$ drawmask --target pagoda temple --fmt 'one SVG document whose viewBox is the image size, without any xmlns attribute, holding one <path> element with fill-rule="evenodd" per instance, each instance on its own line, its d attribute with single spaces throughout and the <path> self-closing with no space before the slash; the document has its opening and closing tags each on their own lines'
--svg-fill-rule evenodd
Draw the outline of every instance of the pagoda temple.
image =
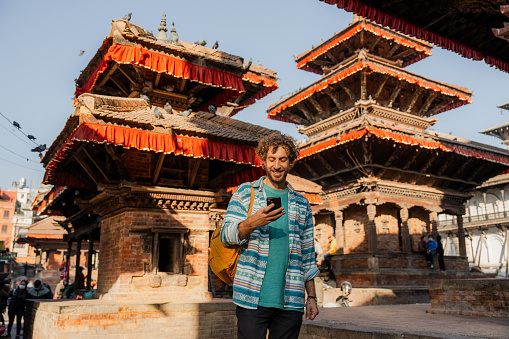
<svg viewBox="0 0 509 339">
<path fill-rule="evenodd" d="M 211 233 L 221 221 L 230 196 L 227 189 L 257 178 L 264 173 L 254 151 L 259 139 L 275 131 L 232 119 L 234 114 L 277 88 L 275 72 L 214 48 L 179 40 L 175 26 L 167 36 L 166 20 L 164 15 L 157 36 L 126 20 L 112 20 L 110 33 L 77 80 L 75 109 L 41 161 L 46 169 L 44 182 L 55 186 L 36 207 L 39 214 L 62 215 L 66 218 L 59 224 L 66 229 L 68 242 L 67 263 L 74 242 L 79 254 L 83 241 L 88 242 L 88 253 L 95 253 L 94 243 L 100 242 L 97 298 L 113 300 L 160 300 L 162 296 L 188 300 L 209 298 L 208 241 Z"/>
<path fill-rule="evenodd" d="M 472 102 L 471 93 L 465 88 L 429 79 L 407 71 L 404 67 L 431 55 L 431 45 L 424 41 L 406 36 L 356 16 L 352 24 L 327 40 L 296 57 L 297 68 L 323 75 L 321 79 L 270 106 L 268 110 L 268 118 L 303 125 L 298 130 L 308 137 L 300 144 L 301 153 L 292 173 L 321 185 L 325 193 L 324 204 L 313 208 L 318 234 L 334 233 L 338 243 L 338 254 L 333 258 L 335 275 L 342 280 L 348 280 L 356 286 L 407 285 L 427 285 L 426 278 L 434 271 L 428 269 L 422 256 L 413 255 L 422 234 L 437 234 L 438 213 L 444 213 L 457 216 L 458 256 L 448 258 L 448 274 L 460 276 L 468 270 L 462 216 L 465 212 L 464 203 L 472 196 L 469 192 L 487 179 L 507 169 L 509 165 L 509 153 L 505 150 L 433 132 L 429 129 L 437 122 L 436 115 Z M 326 245 L 327 237 L 322 236 L 322 246 Z"/>
</svg>

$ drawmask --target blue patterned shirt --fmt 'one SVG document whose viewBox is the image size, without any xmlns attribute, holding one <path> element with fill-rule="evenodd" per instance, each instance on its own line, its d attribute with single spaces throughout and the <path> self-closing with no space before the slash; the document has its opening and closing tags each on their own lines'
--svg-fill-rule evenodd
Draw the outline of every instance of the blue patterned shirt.
<svg viewBox="0 0 509 339">
<path fill-rule="evenodd" d="M 247 248 L 243 248 L 237 265 L 237 269 L 233 285 L 233 302 L 242 307 L 252 309 L 257 309 L 260 294 L 260 290 L 265 273 L 269 250 L 269 231 L 267 225 L 256 228 L 246 239 L 240 240 L 238 233 L 238 225 L 247 218 L 251 192 L 251 184 L 246 182 L 238 187 L 231 199 L 224 219 L 221 231 L 221 241 L 227 246 L 237 244 L 241 245 L 248 242 Z M 315 277 L 319 272 L 315 264 L 313 225 L 311 208 L 307 199 L 296 191 L 287 183 L 289 197 L 287 214 L 289 219 L 289 258 L 284 293 L 284 308 L 305 308 L 305 283 Z M 255 197 L 252 210 L 253 214 L 261 208 L 267 207 L 265 194 L 263 188 L 263 182 L 264 176 L 252 183 L 255 190 Z"/>
</svg>

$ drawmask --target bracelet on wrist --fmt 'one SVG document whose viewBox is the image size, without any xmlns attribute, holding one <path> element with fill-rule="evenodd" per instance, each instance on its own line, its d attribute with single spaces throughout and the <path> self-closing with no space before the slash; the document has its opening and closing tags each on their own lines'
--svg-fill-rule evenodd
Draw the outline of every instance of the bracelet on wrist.
<svg viewBox="0 0 509 339">
<path fill-rule="evenodd" d="M 317 301 L 317 297 L 315 296 L 307 296 L 307 300 L 309 301 L 311 299 L 315 300 L 316 303 Z"/>
</svg>

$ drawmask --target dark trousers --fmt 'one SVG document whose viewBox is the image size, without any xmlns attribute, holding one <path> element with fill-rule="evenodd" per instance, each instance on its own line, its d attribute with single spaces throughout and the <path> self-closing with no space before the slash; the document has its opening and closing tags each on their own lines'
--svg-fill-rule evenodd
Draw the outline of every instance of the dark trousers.
<svg viewBox="0 0 509 339">
<path fill-rule="evenodd" d="M 438 254 L 438 261 L 439 267 L 441 271 L 445 271 L 445 267 L 444 256 L 443 254 Z"/>
<path fill-rule="evenodd" d="M 256 309 L 248 309 L 237 306 L 236 311 L 238 332 L 238 339 L 266 339 L 267 329 L 269 332 L 269 339 L 294 339 L 298 338 L 302 322 L 303 312 L 290 310 L 283 310 L 275 308 L 267 308 L 260 306 Z"/>
<path fill-rule="evenodd" d="M 20 335 L 20 333 L 22 325 L 22 318 L 24 315 L 24 311 L 22 310 L 9 310 L 8 312 L 9 322 L 7 330 L 7 333 L 11 334 L 11 330 L 14 323 L 14 319 L 16 318 L 17 320 L 16 335 Z"/>
</svg>

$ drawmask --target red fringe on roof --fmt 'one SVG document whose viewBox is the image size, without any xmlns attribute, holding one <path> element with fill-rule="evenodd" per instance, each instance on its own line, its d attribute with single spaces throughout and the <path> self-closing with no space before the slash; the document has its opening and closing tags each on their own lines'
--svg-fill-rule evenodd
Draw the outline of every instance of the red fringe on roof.
<svg viewBox="0 0 509 339">
<path fill-rule="evenodd" d="M 466 149 L 461 147 L 447 146 L 440 143 L 416 138 L 399 134 L 393 132 L 365 127 L 365 128 L 342 135 L 339 140 L 336 138 L 329 140 L 302 150 L 299 155 L 299 159 L 300 159 L 350 141 L 358 139 L 365 135 L 379 137 L 377 138 L 391 140 L 395 142 L 430 149 L 439 149 L 446 152 L 452 152 L 466 156 L 478 158 L 502 164 L 509 165 L 509 157 L 503 157 L 491 154 Z"/>
<path fill-rule="evenodd" d="M 275 108 L 268 113 L 268 118 L 272 118 L 285 109 L 290 107 L 306 99 L 316 93 L 324 89 L 365 68 L 368 68 L 375 72 L 392 76 L 410 83 L 414 83 L 424 88 L 439 92 L 443 94 L 456 97 L 465 102 L 459 105 L 473 102 L 470 96 L 466 94 L 426 80 L 415 77 L 412 75 L 387 68 L 369 61 L 360 61 L 355 64 L 331 77 L 326 79 L 310 88 L 289 99 L 285 102 Z M 442 112 L 455 107 L 454 104 L 446 107 L 439 112 Z"/>
<path fill-rule="evenodd" d="M 76 87 L 75 98 L 82 94 L 90 92 L 94 86 L 100 74 L 104 72 L 108 66 L 108 62 L 111 60 L 121 64 L 131 64 L 146 68 L 156 72 L 168 74 L 178 78 L 188 79 L 194 81 L 204 84 L 229 90 L 229 100 L 237 96 L 241 93 L 245 91 L 242 82 L 241 78 L 233 74 L 205 67 L 188 62 L 163 54 L 151 51 L 138 46 L 130 46 L 115 44 L 110 47 L 98 67 L 92 73 L 83 87 Z M 226 102 L 216 103 L 219 106 Z"/>
<path fill-rule="evenodd" d="M 261 166 L 261 162 L 255 153 L 255 149 L 250 147 L 230 144 L 220 142 L 197 138 L 174 135 L 125 127 L 93 123 L 83 123 L 74 130 L 63 145 L 47 165 L 44 180 L 45 183 L 52 183 L 56 180 L 55 173 L 60 162 L 66 158 L 69 152 L 73 149 L 81 142 L 91 142 L 103 144 L 112 144 L 116 146 L 121 146 L 125 148 L 135 148 L 141 150 L 159 152 L 170 154 L 181 155 L 195 158 L 214 159 L 242 164 L 249 164 L 255 166 Z"/>
<path fill-rule="evenodd" d="M 354 0 L 319 0 L 329 4 L 334 5 L 347 11 L 352 12 L 376 22 L 381 25 L 386 26 L 398 31 L 430 42 L 457 53 L 464 57 L 476 60 L 480 60 L 484 59 L 487 64 L 494 66 L 503 71 L 509 72 L 509 64 L 498 59 L 486 56 L 473 49 L 437 34 L 390 15 L 384 12 Z"/>
<path fill-rule="evenodd" d="M 370 32 L 378 36 L 380 36 L 388 40 L 392 40 L 401 45 L 412 48 L 417 51 L 425 53 L 414 60 L 407 61 L 404 66 L 409 65 L 425 57 L 432 55 L 432 53 L 430 49 L 424 46 L 420 45 L 396 35 L 382 30 L 369 24 L 363 22 L 353 27 L 346 32 L 325 45 L 297 63 L 297 68 L 303 68 L 307 64 L 341 43 L 346 40 L 354 36 L 362 30 Z M 322 74 L 322 72 L 314 72 L 317 73 Z"/>
</svg>

